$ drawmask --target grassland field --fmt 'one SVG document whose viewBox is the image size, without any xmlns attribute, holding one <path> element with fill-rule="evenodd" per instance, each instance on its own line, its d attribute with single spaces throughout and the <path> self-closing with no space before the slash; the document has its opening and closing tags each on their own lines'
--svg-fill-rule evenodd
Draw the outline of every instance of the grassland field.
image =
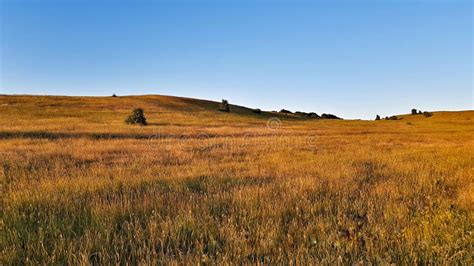
<svg viewBox="0 0 474 266">
<path fill-rule="evenodd" d="M 387 121 L 301 119 L 294 116 L 265 112 L 256 115 L 251 109 L 232 105 L 230 114 L 217 111 L 218 102 L 151 95 L 118 97 L 0 96 L 0 265 L 115 264 L 305 264 L 342 265 L 365 264 L 400 265 L 423 264 L 474 265 L 474 111 L 450 112 L 434 112 L 432 118 L 421 115 L 400 115 L 401 120 Z M 136 106 L 144 109 L 149 126 L 126 125 L 123 120 Z"/>
</svg>

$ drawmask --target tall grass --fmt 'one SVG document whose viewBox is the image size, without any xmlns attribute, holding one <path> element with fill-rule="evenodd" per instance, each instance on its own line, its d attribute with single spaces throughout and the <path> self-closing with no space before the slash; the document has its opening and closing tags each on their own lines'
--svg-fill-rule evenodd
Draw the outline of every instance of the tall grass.
<svg viewBox="0 0 474 266">
<path fill-rule="evenodd" d="M 251 114 L 251 110 L 227 114 L 215 111 L 214 103 L 153 96 L 141 97 L 97 98 L 0 97 L 0 132 L 0 174 L 2 202 L 0 216 L 0 264 L 15 264 L 218 263 L 274 263 L 281 262 L 335 264 L 373 263 L 378 264 L 472 264 L 474 217 L 474 140 L 474 112 L 436 113 L 430 118 L 405 116 L 398 121 L 325 121 L 285 119 L 278 130 L 266 128 L 266 119 Z M 125 126 L 122 119 L 136 105 L 145 109 L 150 127 Z"/>
</svg>

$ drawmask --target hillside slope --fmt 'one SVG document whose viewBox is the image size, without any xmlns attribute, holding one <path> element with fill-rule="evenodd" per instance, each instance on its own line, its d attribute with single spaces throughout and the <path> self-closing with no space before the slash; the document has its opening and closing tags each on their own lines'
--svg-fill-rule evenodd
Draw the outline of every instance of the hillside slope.
<svg viewBox="0 0 474 266">
<path fill-rule="evenodd" d="M 204 127 L 229 126 L 248 126 L 265 124 L 268 119 L 273 117 L 285 121 L 290 121 L 296 124 L 318 122 L 345 124 L 341 121 L 324 121 L 274 112 L 263 112 L 259 114 L 255 114 L 252 109 L 231 104 L 231 113 L 217 111 L 219 103 L 206 100 L 169 96 L 152 95 L 112 97 L 79 97 L 57 96 L 12 96 L 0 95 L 0 110 L 2 114 L 1 122 L 4 127 L 19 128 L 23 129 L 39 127 L 45 129 L 77 130 L 94 128 L 112 131 L 115 126 L 117 130 L 128 129 L 129 126 L 124 125 L 123 121 L 133 108 L 143 108 L 150 123 L 151 127 L 156 126 L 200 126 Z M 400 122 L 426 122 L 433 121 L 441 123 L 468 123 L 474 111 L 463 111 L 459 112 L 439 112 L 431 119 L 426 119 L 422 116 L 400 115 Z M 357 122 L 353 121 L 353 124 L 363 123 L 368 121 Z"/>
<path fill-rule="evenodd" d="M 234 113 L 220 113 L 215 102 L 163 96 L 103 97 L 68 97 L 0 96 L 0 265 L 47 264 L 198 264 L 289 264 L 296 261 L 311 264 L 471 264 L 474 223 L 474 112 L 435 112 L 432 117 L 401 115 L 402 120 L 362 121 L 297 119 L 270 114 L 256 115 L 244 107 L 234 107 Z M 124 119 L 134 107 L 143 107 L 151 125 L 143 127 L 124 124 Z"/>
<path fill-rule="evenodd" d="M 179 97 L 154 95 L 113 97 L 77 97 L 55 96 L 0 96 L 0 109 L 3 115 L 3 125 L 12 124 L 24 128 L 33 128 L 37 125 L 53 130 L 56 124 L 67 125 L 71 128 L 84 129 L 96 125 L 100 128 L 112 126 L 119 128 L 124 128 L 123 121 L 133 108 L 143 108 L 151 126 L 162 125 L 184 126 L 201 125 L 213 126 L 229 124 L 254 123 L 273 117 L 280 117 L 286 119 L 296 118 L 283 114 L 263 112 L 257 115 L 248 108 L 231 104 L 231 112 L 227 113 L 218 111 L 219 102 Z"/>
</svg>

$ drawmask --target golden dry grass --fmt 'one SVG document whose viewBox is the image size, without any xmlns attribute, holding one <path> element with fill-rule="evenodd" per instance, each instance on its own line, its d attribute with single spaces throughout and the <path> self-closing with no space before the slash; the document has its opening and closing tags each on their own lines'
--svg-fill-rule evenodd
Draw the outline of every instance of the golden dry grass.
<svg viewBox="0 0 474 266">
<path fill-rule="evenodd" d="M 233 106 L 230 114 L 215 111 L 218 103 L 162 96 L 118 97 L 62 97 L 0 96 L 0 156 L 1 160 L 0 265 L 16 264 L 217 263 L 266 263 L 285 262 L 333 264 L 374 263 L 379 264 L 473 264 L 474 220 L 474 112 L 435 112 L 431 118 L 407 115 L 397 121 L 346 121 L 308 120 L 279 116 L 282 125 L 276 130 L 267 127 L 267 120 L 275 114 L 255 115 L 248 109 Z M 145 127 L 127 125 L 122 121 L 134 107 L 144 108 L 150 126 Z"/>
</svg>

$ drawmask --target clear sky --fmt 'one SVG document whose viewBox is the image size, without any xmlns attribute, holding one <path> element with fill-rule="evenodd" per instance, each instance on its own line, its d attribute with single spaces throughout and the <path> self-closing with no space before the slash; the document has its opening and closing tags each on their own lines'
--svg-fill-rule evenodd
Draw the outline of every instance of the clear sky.
<svg viewBox="0 0 474 266">
<path fill-rule="evenodd" d="M 289 109 L 293 111 L 309 111 L 334 113 L 345 118 L 374 118 L 376 114 L 385 115 L 407 113 L 412 108 L 427 110 L 452 110 L 473 109 L 473 1 L 413 1 L 409 0 L 351 1 L 272 1 L 268 0 L 177 1 L 23 1 L 0 0 L 0 94 L 100 95 L 163 94 L 218 100 L 224 98 L 233 103 L 266 110 Z"/>
</svg>

